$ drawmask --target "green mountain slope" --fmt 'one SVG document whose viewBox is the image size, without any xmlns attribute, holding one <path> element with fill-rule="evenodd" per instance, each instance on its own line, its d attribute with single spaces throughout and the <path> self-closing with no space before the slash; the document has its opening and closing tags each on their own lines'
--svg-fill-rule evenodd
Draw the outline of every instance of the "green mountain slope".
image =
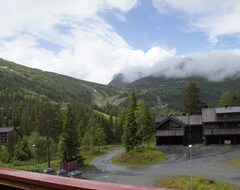
<svg viewBox="0 0 240 190">
<path fill-rule="evenodd" d="M 33 99 L 44 98 L 48 98 L 54 101 L 59 102 L 64 102 L 72 99 L 84 101 L 86 103 L 94 103 L 99 106 L 103 106 L 104 100 L 110 96 L 116 95 L 118 91 L 116 87 L 111 87 L 104 85 L 88 82 L 81 80 L 76 79 L 62 75 L 30 68 L 23 66 L 1 59 L 0 60 L 0 102 L 1 106 L 11 103 L 25 101 Z"/>
<path fill-rule="evenodd" d="M 185 89 L 187 85 L 191 82 L 196 82 L 201 91 L 201 95 L 204 102 L 210 106 L 216 106 L 218 102 L 219 98 L 223 92 L 227 91 L 232 94 L 236 89 L 240 88 L 240 78 L 228 78 L 221 81 L 211 81 L 205 78 L 201 77 L 197 77 L 175 78 L 155 77 L 149 76 L 151 77 L 146 77 L 135 81 L 127 85 L 129 86 L 133 86 L 138 89 L 142 92 L 141 98 L 148 99 L 150 104 L 153 106 L 160 102 L 165 103 L 171 108 L 177 109 L 178 110 L 182 110 L 183 100 L 185 96 Z"/>
<path fill-rule="evenodd" d="M 156 108 L 181 111 L 185 94 L 185 89 L 188 84 L 193 81 L 197 82 L 198 86 L 201 90 L 201 94 L 204 102 L 210 106 L 216 106 L 221 95 L 225 90 L 232 94 L 236 89 L 240 88 L 240 78 L 229 78 L 222 81 L 210 81 L 204 78 L 198 77 L 175 78 L 155 77 L 146 77 L 135 81 L 131 83 L 123 83 L 124 75 L 116 75 L 113 82 L 110 82 L 109 85 L 105 85 L 84 81 L 58 74 L 25 67 L 2 59 L 0 59 L 0 107 L 9 106 L 23 102 L 26 103 L 44 98 L 48 98 L 56 102 L 66 102 L 71 99 L 84 101 L 83 102 L 97 106 L 98 110 L 107 113 L 111 110 L 116 114 L 119 109 L 123 106 L 128 106 L 128 94 L 131 88 L 135 88 L 137 93 L 137 98 L 141 98 L 148 102 L 152 108 Z"/>
</svg>

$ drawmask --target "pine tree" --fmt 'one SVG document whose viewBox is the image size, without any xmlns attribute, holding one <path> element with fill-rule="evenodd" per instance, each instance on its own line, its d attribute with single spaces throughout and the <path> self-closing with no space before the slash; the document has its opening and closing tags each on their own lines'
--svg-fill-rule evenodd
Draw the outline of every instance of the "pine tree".
<svg viewBox="0 0 240 190">
<path fill-rule="evenodd" d="M 127 111 L 126 126 L 125 124 L 122 140 L 123 146 L 125 147 L 127 152 L 128 152 L 134 149 L 138 144 L 138 139 L 136 135 L 138 129 L 136 121 L 135 112 L 137 108 L 137 101 L 136 97 L 135 92 L 133 89 L 130 96 L 130 104 Z"/>
<path fill-rule="evenodd" d="M 200 114 L 201 112 L 201 108 L 203 107 L 203 103 L 200 99 L 200 90 L 195 82 L 193 82 L 189 84 L 186 89 L 186 95 L 184 101 L 184 112 L 192 115 L 193 114 Z"/>
<path fill-rule="evenodd" d="M 99 127 L 98 130 L 97 128 L 95 132 L 96 144 L 99 148 L 99 153 L 100 151 L 101 146 L 106 144 L 106 136 L 104 132 L 103 128 Z"/>
<path fill-rule="evenodd" d="M 233 96 L 232 100 L 232 104 L 235 106 L 240 106 L 240 89 L 236 90 Z"/>
<path fill-rule="evenodd" d="M 145 143 L 143 142 L 148 143 L 148 147 L 154 132 L 152 118 L 149 109 L 149 107 L 144 100 L 142 100 L 142 99 L 138 101 L 138 104 L 136 112 L 136 121 L 138 126 L 138 130 L 137 134 L 139 141 L 140 144 Z"/>
<path fill-rule="evenodd" d="M 78 155 L 79 157 L 78 153 L 79 143 L 77 135 L 76 128 L 75 120 L 74 116 L 72 112 L 72 105 L 70 104 L 68 104 L 67 112 L 66 114 L 64 123 L 63 127 L 62 132 L 59 143 L 59 150 L 61 159 L 64 160 L 74 158 L 76 158 Z"/>
<path fill-rule="evenodd" d="M 123 130 L 126 123 L 126 118 L 127 112 L 126 108 L 122 108 L 117 118 L 114 132 L 114 138 L 115 142 L 121 142 L 121 138 L 123 134 Z"/>
</svg>

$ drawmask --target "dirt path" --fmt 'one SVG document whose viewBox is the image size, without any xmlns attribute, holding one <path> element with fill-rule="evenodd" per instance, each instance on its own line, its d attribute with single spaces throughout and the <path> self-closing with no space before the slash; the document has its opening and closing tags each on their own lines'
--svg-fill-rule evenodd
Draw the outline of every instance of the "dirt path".
<svg viewBox="0 0 240 190">
<path fill-rule="evenodd" d="M 167 153 L 167 160 L 162 163 L 158 165 L 142 167 L 130 167 L 114 165 L 109 161 L 111 157 L 123 151 L 123 149 L 111 152 L 93 161 L 93 164 L 100 170 L 97 172 L 88 173 L 87 178 L 100 181 L 106 181 L 110 182 L 137 185 L 147 185 L 152 186 L 155 180 L 169 178 L 175 176 L 190 175 L 190 166 L 189 151 L 188 147 L 184 146 L 161 146 L 160 149 Z M 192 174 L 195 176 L 206 177 L 216 179 L 230 183 L 240 188 L 240 169 L 231 166 L 227 164 L 223 163 L 224 160 L 240 156 L 240 146 L 211 146 L 195 145 L 192 149 Z"/>
</svg>

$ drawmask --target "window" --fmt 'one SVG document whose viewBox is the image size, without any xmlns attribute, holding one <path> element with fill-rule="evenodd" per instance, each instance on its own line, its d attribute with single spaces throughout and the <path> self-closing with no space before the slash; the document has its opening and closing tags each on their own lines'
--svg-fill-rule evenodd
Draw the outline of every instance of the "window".
<svg viewBox="0 0 240 190">
<path fill-rule="evenodd" d="M 7 133 L 0 133 L 0 143 L 4 144 L 7 143 Z"/>
</svg>

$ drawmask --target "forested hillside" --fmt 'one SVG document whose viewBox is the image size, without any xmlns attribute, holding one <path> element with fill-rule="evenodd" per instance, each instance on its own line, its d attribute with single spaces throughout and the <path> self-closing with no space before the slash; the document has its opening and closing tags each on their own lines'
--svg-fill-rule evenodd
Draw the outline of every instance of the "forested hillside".
<svg viewBox="0 0 240 190">
<path fill-rule="evenodd" d="M 191 82 L 196 82 L 200 90 L 200 94 L 206 105 L 213 106 L 217 106 L 220 96 L 225 92 L 232 94 L 238 89 L 240 88 L 240 78 L 229 78 L 222 81 L 210 81 L 204 78 L 200 77 L 173 78 L 157 77 L 146 77 L 130 83 L 123 83 L 124 75 L 122 74 L 116 75 L 109 85 L 103 85 L 80 80 L 54 73 L 41 71 L 42 70 L 28 68 L 11 62 L 0 59 L 0 106 L 3 107 L 16 104 L 18 105 L 25 102 L 34 102 L 43 99 L 49 99 L 57 103 L 67 102 L 72 99 L 81 101 L 93 105 L 95 109 L 105 113 L 110 113 L 116 116 L 121 107 L 127 107 L 129 101 L 128 94 L 131 88 L 135 88 L 137 98 L 143 98 L 153 109 L 158 108 L 163 108 L 169 111 L 182 111 L 183 105 L 183 101 L 185 94 L 185 87 Z"/>
<path fill-rule="evenodd" d="M 197 76 L 182 78 L 177 78 L 155 77 L 149 76 L 132 82 L 127 84 L 120 81 L 115 78 L 108 84 L 127 87 L 133 87 L 137 89 L 138 93 L 138 98 L 142 98 L 148 102 L 152 108 L 160 104 L 163 107 L 167 105 L 167 107 L 176 110 L 182 111 L 183 105 L 183 100 L 185 96 L 185 90 L 187 85 L 192 82 L 196 82 L 200 90 L 200 94 L 202 98 L 206 105 L 214 107 L 218 105 L 219 98 L 224 92 L 228 92 L 232 94 L 238 89 L 240 88 L 240 78 L 229 78 L 219 81 L 211 81 L 205 78 L 201 77 L 195 77 Z M 124 77 L 121 73 L 121 77 L 124 78 Z"/>
</svg>

